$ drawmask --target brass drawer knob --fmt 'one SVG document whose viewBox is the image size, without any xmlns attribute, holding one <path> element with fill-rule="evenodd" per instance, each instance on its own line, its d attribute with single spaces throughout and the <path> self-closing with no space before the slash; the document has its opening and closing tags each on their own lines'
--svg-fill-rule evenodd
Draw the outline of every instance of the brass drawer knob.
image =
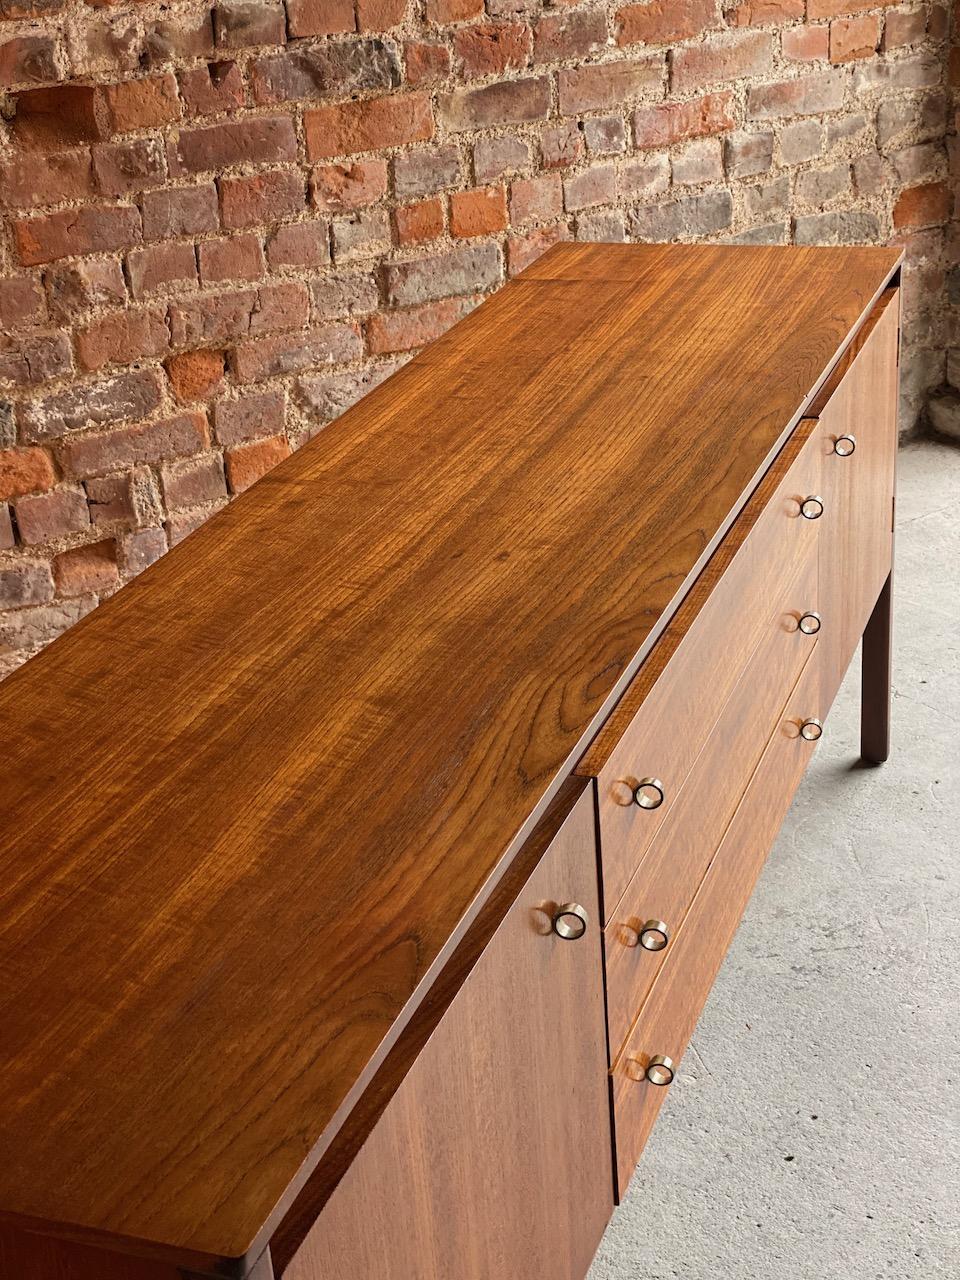
<svg viewBox="0 0 960 1280">
<path fill-rule="evenodd" d="M 643 809 L 652 810 L 658 808 L 663 803 L 665 796 L 663 783 L 657 778 L 648 777 L 640 780 L 634 789 L 634 802 Z"/>
<path fill-rule="evenodd" d="M 641 1059 L 637 1058 L 630 1058 L 627 1063 L 627 1071 L 630 1078 L 638 1081 L 645 1080 L 652 1084 L 662 1087 L 670 1085 L 673 1081 L 675 1074 L 675 1065 L 672 1059 L 664 1055 L 656 1055 L 651 1057 L 645 1067 Z"/>
<path fill-rule="evenodd" d="M 851 455 L 855 452 L 857 443 L 854 435 L 849 433 L 838 436 L 834 443 L 834 451 L 838 456 L 847 457 Z"/>
<path fill-rule="evenodd" d="M 800 510 L 803 517 L 809 520 L 814 520 L 820 518 L 824 511 L 824 505 L 822 497 L 818 495 L 810 495 L 801 502 Z"/>
<path fill-rule="evenodd" d="M 814 635 L 818 633 L 822 624 L 820 614 L 814 611 L 807 611 L 802 614 L 799 620 L 799 630 L 806 635 Z"/>
<path fill-rule="evenodd" d="M 580 904 L 574 902 L 564 904 L 557 908 L 552 918 L 552 927 L 557 936 L 565 940 L 577 940 L 585 934 L 588 922 L 588 916 L 586 911 Z"/>
<path fill-rule="evenodd" d="M 800 728 L 800 734 L 806 741 L 816 741 L 821 737 L 823 730 L 822 722 L 818 719 L 814 718 L 810 718 L 803 721 Z"/>
<path fill-rule="evenodd" d="M 644 949 L 654 952 L 661 951 L 668 945 L 669 939 L 668 926 L 664 921 L 652 919 L 645 922 L 639 932 L 639 943 Z"/>
</svg>

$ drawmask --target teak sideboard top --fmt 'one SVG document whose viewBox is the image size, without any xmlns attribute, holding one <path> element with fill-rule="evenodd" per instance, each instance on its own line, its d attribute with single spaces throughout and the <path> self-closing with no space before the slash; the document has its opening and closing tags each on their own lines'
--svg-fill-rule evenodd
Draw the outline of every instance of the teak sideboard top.
<svg viewBox="0 0 960 1280">
<path fill-rule="evenodd" d="M 0 781 L 2 912 L 0 916 L 0 1220 L 152 1255 L 192 1268 L 241 1274 L 258 1256 L 426 991 L 897 267 L 898 250 L 586 245 L 557 247 L 164 559 L 1 686 L 6 758 Z"/>
</svg>

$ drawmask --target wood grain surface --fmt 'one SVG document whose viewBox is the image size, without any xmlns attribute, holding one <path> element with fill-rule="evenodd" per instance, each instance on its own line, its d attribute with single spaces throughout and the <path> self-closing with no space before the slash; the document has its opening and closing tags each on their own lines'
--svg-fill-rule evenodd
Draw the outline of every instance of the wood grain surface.
<svg viewBox="0 0 960 1280">
<path fill-rule="evenodd" d="M 899 262 L 895 249 L 561 247 L 512 284 L 4 684 L 0 696 L 8 746 L 1 780 L 0 1136 L 17 1158 L 0 1161 L 0 1218 L 91 1241 L 115 1240 L 191 1270 L 243 1275 L 257 1258 L 471 920 Z"/>
</svg>

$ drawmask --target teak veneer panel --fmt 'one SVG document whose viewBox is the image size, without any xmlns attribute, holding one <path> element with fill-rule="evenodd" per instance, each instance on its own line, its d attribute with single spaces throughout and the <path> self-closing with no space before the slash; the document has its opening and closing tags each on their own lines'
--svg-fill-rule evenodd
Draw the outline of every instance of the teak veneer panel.
<svg viewBox="0 0 960 1280">
<path fill-rule="evenodd" d="M 612 247 L 559 247 L 3 685 L 0 710 L 9 729 L 2 777 L 0 1134 L 16 1158 L 0 1162 L 0 1217 L 100 1243 L 112 1240 L 195 1270 L 241 1275 L 255 1261 L 458 940 L 832 365 L 899 264 L 895 249 Z"/>
</svg>

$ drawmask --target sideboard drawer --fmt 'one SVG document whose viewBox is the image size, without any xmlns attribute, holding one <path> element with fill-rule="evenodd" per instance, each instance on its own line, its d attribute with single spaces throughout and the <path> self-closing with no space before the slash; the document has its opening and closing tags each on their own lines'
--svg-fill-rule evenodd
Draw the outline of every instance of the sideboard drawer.
<svg viewBox="0 0 960 1280">
<path fill-rule="evenodd" d="M 609 920 L 644 855 L 668 817 L 685 780 L 770 620 L 770 603 L 810 557 L 816 545 L 819 520 L 802 517 L 803 500 L 819 493 L 821 449 L 814 436 L 816 423 L 807 420 L 797 428 L 698 579 L 605 726 L 579 764 L 576 772 L 597 777 L 601 836 L 602 902 L 605 920 Z M 640 790 L 645 779 L 656 779 L 657 786 Z M 636 798 L 639 794 L 657 807 L 643 807 Z"/>
<path fill-rule="evenodd" d="M 659 970 L 676 945 L 690 905 L 754 771 L 786 701 L 818 638 L 801 629 L 799 620 L 817 609 L 818 556 L 814 545 L 797 574 L 779 587 L 763 636 L 687 778 L 668 817 L 654 839 L 604 932 L 610 1057 L 615 1058 Z M 665 930 L 643 928 L 647 922 L 665 924 Z"/>
<path fill-rule="evenodd" d="M 611 1072 L 619 1196 L 622 1196 L 668 1090 L 665 1084 L 652 1083 L 646 1074 L 657 1072 L 656 1057 L 671 1060 L 673 1068 L 659 1068 L 665 1075 L 677 1069 L 767 855 L 815 746 L 801 735 L 800 726 L 808 718 L 822 718 L 818 645 L 804 667 L 692 906 L 685 925 L 660 970 L 625 1047 Z"/>
</svg>

